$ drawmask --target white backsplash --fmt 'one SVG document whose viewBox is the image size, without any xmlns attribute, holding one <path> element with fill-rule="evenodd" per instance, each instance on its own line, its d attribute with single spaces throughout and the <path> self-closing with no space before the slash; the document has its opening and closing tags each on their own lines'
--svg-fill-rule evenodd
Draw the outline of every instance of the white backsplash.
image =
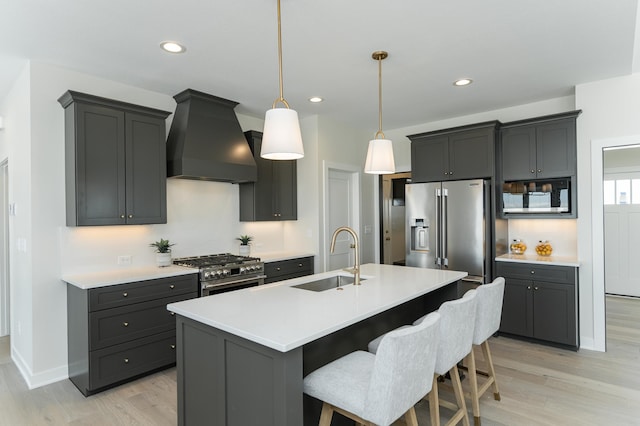
<svg viewBox="0 0 640 426">
<path fill-rule="evenodd" d="M 508 224 L 509 243 L 514 239 L 521 239 L 526 243 L 527 247 L 526 254 L 535 254 L 535 246 L 539 240 L 548 240 L 551 244 L 553 248 L 553 255 L 562 256 L 577 256 L 577 221 L 574 219 L 509 219 Z"/>
</svg>

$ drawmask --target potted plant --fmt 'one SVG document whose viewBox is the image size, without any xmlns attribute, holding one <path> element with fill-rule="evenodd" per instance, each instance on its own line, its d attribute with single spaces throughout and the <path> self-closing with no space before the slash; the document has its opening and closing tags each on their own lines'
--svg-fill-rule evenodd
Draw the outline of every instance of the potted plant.
<svg viewBox="0 0 640 426">
<path fill-rule="evenodd" d="M 171 243 L 167 240 L 161 238 L 160 240 L 150 244 L 150 246 L 156 248 L 156 260 L 159 267 L 171 266 L 171 247 L 176 244 Z"/>
<path fill-rule="evenodd" d="M 246 235 L 242 235 L 239 237 L 235 239 L 239 241 L 240 241 L 239 252 L 239 254 L 245 256 L 249 256 L 250 252 L 250 247 L 249 243 L 253 240 L 253 237 Z"/>
</svg>

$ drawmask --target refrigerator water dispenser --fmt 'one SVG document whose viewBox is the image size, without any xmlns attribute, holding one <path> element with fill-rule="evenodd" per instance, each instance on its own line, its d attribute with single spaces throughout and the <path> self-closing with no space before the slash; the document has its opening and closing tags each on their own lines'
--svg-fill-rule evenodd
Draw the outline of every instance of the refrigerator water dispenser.
<svg viewBox="0 0 640 426">
<path fill-rule="evenodd" d="M 429 226 L 424 219 L 413 219 L 413 217 L 410 221 L 411 234 L 410 249 L 412 251 L 420 251 L 422 252 L 429 251 Z"/>
</svg>

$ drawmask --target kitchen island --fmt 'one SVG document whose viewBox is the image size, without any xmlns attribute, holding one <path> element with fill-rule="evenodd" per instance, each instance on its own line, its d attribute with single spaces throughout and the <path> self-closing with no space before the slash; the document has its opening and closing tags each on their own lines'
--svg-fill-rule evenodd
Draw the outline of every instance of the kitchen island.
<svg viewBox="0 0 640 426">
<path fill-rule="evenodd" d="M 311 371 L 354 350 L 365 349 L 369 340 L 398 326 L 406 324 L 435 309 L 444 301 L 458 298 L 457 283 L 467 273 L 387 265 L 368 264 L 361 267 L 362 286 L 345 285 L 342 290 L 332 289 L 319 292 L 300 289 L 293 286 L 337 275 L 350 275 L 342 271 L 327 272 L 233 292 L 169 304 L 168 309 L 176 314 L 177 336 L 178 400 L 178 425 L 210 424 L 221 425 L 286 425 L 317 424 L 318 402 L 309 397 L 303 398 L 303 377 Z"/>
</svg>

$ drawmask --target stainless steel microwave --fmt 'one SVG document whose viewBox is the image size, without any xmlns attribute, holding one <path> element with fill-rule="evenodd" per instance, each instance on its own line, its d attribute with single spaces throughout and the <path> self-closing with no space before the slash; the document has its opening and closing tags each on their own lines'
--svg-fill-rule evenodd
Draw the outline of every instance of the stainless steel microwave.
<svg viewBox="0 0 640 426">
<path fill-rule="evenodd" d="M 502 189 L 502 208 L 504 214 L 570 214 L 572 209 L 571 202 L 571 178 L 505 182 Z"/>
</svg>

